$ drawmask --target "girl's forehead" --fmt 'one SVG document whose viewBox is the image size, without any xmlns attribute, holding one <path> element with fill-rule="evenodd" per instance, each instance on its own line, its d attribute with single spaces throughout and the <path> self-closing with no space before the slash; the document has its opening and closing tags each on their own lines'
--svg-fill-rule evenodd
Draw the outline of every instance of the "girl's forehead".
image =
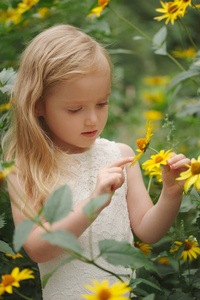
<svg viewBox="0 0 200 300">
<path fill-rule="evenodd" d="M 70 100 L 73 102 L 75 101 L 89 100 L 94 98 L 100 101 L 101 99 L 109 96 L 111 89 L 111 80 L 109 72 L 99 72 L 101 73 L 90 74 L 73 78 L 69 80 L 65 80 L 59 83 L 47 93 L 46 98 L 59 98 L 63 102 Z"/>
<path fill-rule="evenodd" d="M 95 72 L 83 75 L 75 75 L 68 79 L 64 79 L 56 84 L 55 85 L 53 89 L 55 90 L 59 90 L 61 88 L 67 88 L 67 90 L 74 90 L 75 87 L 84 88 L 88 87 L 93 88 L 92 83 L 94 83 L 95 81 L 96 85 L 94 86 L 98 86 L 98 83 L 102 85 L 107 84 L 105 85 L 110 85 L 111 83 L 111 77 L 110 72 L 103 70 L 105 71 Z"/>
</svg>

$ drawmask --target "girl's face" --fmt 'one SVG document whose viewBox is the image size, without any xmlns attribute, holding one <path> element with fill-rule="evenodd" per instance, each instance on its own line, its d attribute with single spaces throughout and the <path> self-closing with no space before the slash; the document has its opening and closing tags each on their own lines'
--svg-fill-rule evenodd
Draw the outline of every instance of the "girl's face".
<svg viewBox="0 0 200 300">
<path fill-rule="evenodd" d="M 104 128 L 107 120 L 108 112 L 108 100 L 110 93 L 111 86 L 110 73 L 108 72 L 100 72 L 100 73 L 82 76 L 77 79 L 61 82 L 52 89 L 45 98 L 43 104 L 39 104 L 39 108 L 37 110 L 41 116 L 43 116 L 50 132 L 50 135 L 54 143 L 63 150 L 72 153 L 84 152 L 93 144 L 96 138 L 100 135 Z"/>
</svg>

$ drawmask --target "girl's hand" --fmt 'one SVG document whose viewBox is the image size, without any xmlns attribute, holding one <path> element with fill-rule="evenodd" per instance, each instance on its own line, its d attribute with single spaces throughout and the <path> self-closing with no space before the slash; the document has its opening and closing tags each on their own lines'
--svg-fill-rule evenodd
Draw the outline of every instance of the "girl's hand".
<svg viewBox="0 0 200 300">
<path fill-rule="evenodd" d="M 95 189 L 92 195 L 92 197 L 96 197 L 103 194 L 111 194 L 111 197 L 110 197 L 106 206 L 110 203 L 112 195 L 115 191 L 116 190 L 121 187 L 125 180 L 124 175 L 123 169 L 125 164 L 130 163 L 133 159 L 133 157 L 125 157 L 127 158 L 122 158 L 118 160 L 111 163 L 111 164 L 100 170 L 97 177 L 97 181 Z"/>
<path fill-rule="evenodd" d="M 169 160 L 167 165 L 163 167 L 162 174 L 163 186 L 166 190 L 168 194 L 172 195 L 176 195 L 177 193 L 181 193 L 183 192 L 183 188 L 185 181 L 176 181 L 175 179 L 179 177 L 181 172 L 185 171 L 188 169 L 185 165 L 185 164 L 189 164 L 190 166 L 191 162 L 190 159 L 185 157 L 183 154 L 174 154 Z"/>
</svg>

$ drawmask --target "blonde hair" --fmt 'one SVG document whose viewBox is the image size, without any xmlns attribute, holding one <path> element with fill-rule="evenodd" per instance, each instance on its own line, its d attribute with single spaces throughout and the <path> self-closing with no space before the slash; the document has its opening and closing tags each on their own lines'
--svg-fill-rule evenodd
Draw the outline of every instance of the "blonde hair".
<svg viewBox="0 0 200 300">
<path fill-rule="evenodd" d="M 58 25 L 50 28 L 37 35 L 28 46 L 23 54 L 13 91 L 12 99 L 12 104 L 13 108 L 11 109 L 12 119 L 11 125 L 3 140 L 3 145 L 4 159 L 8 161 L 15 158 L 17 173 L 23 183 L 23 189 L 26 197 L 31 197 L 36 205 L 42 205 L 47 197 L 59 184 L 60 175 L 64 171 L 61 166 L 61 161 L 63 157 L 63 153 L 54 145 L 43 126 L 41 120 L 36 114 L 36 105 L 38 101 L 42 101 L 44 95 L 52 87 L 56 84 L 64 80 L 70 79 L 74 76 L 89 74 L 96 71 L 111 68 L 109 56 L 103 47 L 91 37 L 74 27 L 69 25 Z"/>
</svg>

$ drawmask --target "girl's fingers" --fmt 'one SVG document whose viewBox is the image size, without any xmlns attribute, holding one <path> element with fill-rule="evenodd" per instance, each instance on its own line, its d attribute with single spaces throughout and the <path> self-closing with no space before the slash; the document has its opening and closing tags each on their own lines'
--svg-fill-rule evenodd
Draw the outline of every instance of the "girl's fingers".
<svg viewBox="0 0 200 300">
<path fill-rule="evenodd" d="M 108 165 L 108 167 L 112 168 L 113 167 L 123 167 L 125 164 L 130 163 L 133 161 L 133 157 L 124 157 L 126 158 L 122 158 L 120 159 L 115 161 Z"/>
<path fill-rule="evenodd" d="M 170 167 L 173 169 L 183 168 L 187 168 L 186 165 L 190 165 L 191 163 L 190 159 L 184 158 L 186 159 L 179 160 L 181 161 L 177 161 L 175 162 L 170 164 Z"/>
</svg>

